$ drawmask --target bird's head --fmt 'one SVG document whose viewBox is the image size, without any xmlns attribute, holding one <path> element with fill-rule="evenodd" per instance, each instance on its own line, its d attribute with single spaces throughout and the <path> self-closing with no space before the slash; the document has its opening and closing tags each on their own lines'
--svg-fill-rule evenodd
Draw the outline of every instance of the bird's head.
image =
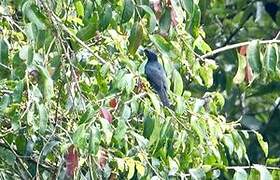
<svg viewBox="0 0 280 180">
<path fill-rule="evenodd" d="M 145 49 L 144 52 L 148 59 L 148 61 L 157 61 L 157 55 L 153 52 L 151 50 Z"/>
</svg>

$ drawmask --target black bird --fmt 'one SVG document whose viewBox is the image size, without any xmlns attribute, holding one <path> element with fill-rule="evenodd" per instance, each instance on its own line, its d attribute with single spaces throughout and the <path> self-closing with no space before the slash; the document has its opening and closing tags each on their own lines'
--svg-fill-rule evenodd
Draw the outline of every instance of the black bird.
<svg viewBox="0 0 280 180">
<path fill-rule="evenodd" d="M 164 106 L 170 107 L 170 104 L 168 98 L 167 91 L 166 78 L 166 74 L 161 64 L 158 62 L 157 55 L 153 52 L 149 50 L 145 49 L 144 52 L 148 59 L 148 61 L 145 66 L 145 73 L 150 84 L 156 91 L 160 98 Z"/>
</svg>

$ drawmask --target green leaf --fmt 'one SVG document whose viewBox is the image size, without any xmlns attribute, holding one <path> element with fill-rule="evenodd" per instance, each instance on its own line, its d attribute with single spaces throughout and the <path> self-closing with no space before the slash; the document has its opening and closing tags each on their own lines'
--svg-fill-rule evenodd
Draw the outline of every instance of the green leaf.
<svg viewBox="0 0 280 180">
<path fill-rule="evenodd" d="M 132 0 L 125 0 L 124 3 L 124 7 L 122 15 L 122 19 L 121 22 L 124 23 L 128 22 L 131 18 L 133 15 L 135 8 L 134 4 Z"/>
<path fill-rule="evenodd" d="M 175 112 L 179 115 L 182 115 L 184 113 L 185 109 L 185 102 L 183 97 L 181 96 L 177 96 L 176 99 L 176 108 Z"/>
<path fill-rule="evenodd" d="M 213 70 L 207 66 L 203 66 L 199 68 L 199 74 L 203 81 L 204 85 L 208 88 L 212 86 L 213 84 Z"/>
<path fill-rule="evenodd" d="M 0 147 L 0 156 L 1 162 L 6 163 L 6 165 L 13 166 L 14 166 L 14 165 L 17 161 L 16 162 L 16 157 L 13 153 L 13 152 L 6 148 L 2 147 Z"/>
<path fill-rule="evenodd" d="M 152 42 L 158 47 L 161 52 L 166 54 L 167 55 L 171 58 L 175 58 L 177 56 L 174 53 L 174 51 L 175 47 L 169 42 L 165 40 L 162 36 L 158 34 L 154 34 L 149 36 Z"/>
<path fill-rule="evenodd" d="M 2 39 L 0 41 L 0 63 L 5 64 L 3 65 L 7 65 L 8 63 L 8 46 L 6 42 Z M 1 68 L 1 64 L 0 66 Z"/>
<path fill-rule="evenodd" d="M 131 55 L 134 55 L 140 45 L 141 45 L 143 37 L 143 28 L 141 24 L 136 22 L 133 26 L 130 32 L 130 35 L 128 39 L 129 41 L 128 50 Z"/>
<path fill-rule="evenodd" d="M 28 45 L 26 45 L 22 47 L 19 52 L 19 57 L 24 60 L 27 60 L 27 65 L 31 65 L 33 62 L 33 57 L 34 55 L 32 47 Z"/>
<path fill-rule="evenodd" d="M 243 169 L 241 168 L 235 168 L 235 172 L 236 171 L 234 175 L 233 180 L 247 180 L 248 178 L 247 172 Z"/>
<path fill-rule="evenodd" d="M 50 76 L 48 71 L 45 67 L 37 65 L 36 67 L 37 67 L 39 72 L 43 87 L 43 93 L 44 97 L 47 102 L 50 101 L 53 96 L 54 96 L 53 81 Z"/>
<path fill-rule="evenodd" d="M 195 3 L 194 8 L 192 12 L 191 21 L 189 25 L 189 31 L 192 36 L 196 39 L 199 35 L 199 29 L 201 16 L 201 12 L 198 5 L 197 6 Z"/>
<path fill-rule="evenodd" d="M 154 119 L 149 116 L 148 116 L 144 118 L 144 126 L 143 135 L 145 138 L 149 138 L 151 135 L 154 129 L 155 121 Z"/>
<path fill-rule="evenodd" d="M 78 31 L 76 35 L 77 35 L 78 38 L 84 41 L 90 40 L 90 39 L 94 37 L 98 28 L 98 17 L 97 13 L 94 13 L 90 20 L 89 21 L 88 25 L 82 28 Z"/>
<path fill-rule="evenodd" d="M 224 144 L 225 144 L 228 149 L 230 155 L 232 155 L 232 154 L 234 150 L 234 141 L 231 134 L 224 134 L 223 139 Z"/>
<path fill-rule="evenodd" d="M 205 54 L 206 53 L 211 51 L 211 49 L 209 45 L 205 42 L 201 36 L 198 36 L 195 40 L 193 44 L 193 46 L 198 48 L 201 52 Z"/>
<path fill-rule="evenodd" d="M 10 103 L 10 96 L 7 94 L 3 94 L 5 95 L 2 95 L 0 103 L 0 111 L 4 111 L 8 106 Z"/>
<path fill-rule="evenodd" d="M 37 28 L 41 30 L 46 30 L 47 28 L 46 24 L 46 20 L 45 16 L 41 13 L 37 6 L 30 0 L 24 3 L 22 7 L 23 14 L 27 17 L 29 21 L 34 23 L 35 25 L 36 23 Z"/>
<path fill-rule="evenodd" d="M 187 11 L 189 15 L 191 15 L 193 11 L 194 5 L 193 0 L 181 0 L 182 6 L 185 11 Z"/>
<path fill-rule="evenodd" d="M 144 165 L 140 162 L 139 161 L 135 161 L 136 169 L 138 173 L 142 176 L 146 175 L 145 174 L 145 169 Z"/>
<path fill-rule="evenodd" d="M 181 96 L 183 92 L 183 81 L 179 72 L 175 69 L 173 71 L 173 80 L 172 80 L 174 83 L 174 87 L 173 91 L 176 95 Z"/>
<path fill-rule="evenodd" d="M 267 71 L 270 72 L 274 73 L 276 72 L 276 68 L 278 60 L 278 52 L 277 54 L 278 49 L 277 46 L 271 45 L 273 44 L 268 44 L 267 47 L 265 57 L 265 66 Z"/>
<path fill-rule="evenodd" d="M 88 106 L 86 112 L 83 113 L 79 121 L 79 125 L 80 124 L 86 123 L 92 120 L 94 116 L 94 110 L 92 106 Z"/>
<path fill-rule="evenodd" d="M 36 24 L 31 22 L 32 23 L 28 23 L 25 27 L 25 32 L 30 42 L 34 42 L 36 41 L 36 37 L 38 34 L 38 30 Z"/>
<path fill-rule="evenodd" d="M 179 169 L 179 167 L 176 161 L 169 157 L 168 156 L 169 166 L 170 170 L 168 174 L 170 176 L 175 176 Z"/>
<path fill-rule="evenodd" d="M 238 69 L 236 74 L 233 80 L 233 81 L 235 84 L 239 84 L 243 82 L 245 78 L 245 73 L 246 61 L 245 57 L 238 54 Z"/>
<path fill-rule="evenodd" d="M 38 129 L 36 127 L 34 128 L 35 125 L 34 121 L 34 116 L 35 106 L 33 103 L 29 109 L 28 108 L 27 114 L 27 118 L 26 116 L 28 126 L 29 125 L 34 125 L 34 126 L 33 126 L 34 130 Z"/>
<path fill-rule="evenodd" d="M 96 155 L 98 152 L 101 140 L 101 134 L 98 128 L 93 125 L 92 125 L 90 130 L 89 151 L 91 154 Z"/>
<path fill-rule="evenodd" d="M 160 20 L 159 22 L 159 26 L 161 34 L 168 35 L 169 30 L 171 25 L 171 10 L 168 6 L 167 8 L 165 8 L 163 15 L 162 15 Z"/>
<path fill-rule="evenodd" d="M 257 137 L 257 139 L 265 155 L 266 158 L 268 155 L 268 143 L 264 141 L 262 135 L 256 131 L 254 131 Z"/>
<path fill-rule="evenodd" d="M 202 168 L 192 168 L 194 169 L 190 169 L 189 172 L 192 178 L 192 179 L 197 180 L 205 179 L 206 177 L 206 175 Z"/>
<path fill-rule="evenodd" d="M 148 93 L 148 95 L 149 95 L 153 105 L 156 111 L 156 112 L 160 114 L 160 102 L 157 97 L 154 93 Z"/>
<path fill-rule="evenodd" d="M 116 130 L 114 132 L 114 137 L 118 142 L 119 143 L 123 142 L 121 141 L 125 138 L 126 130 L 127 132 L 127 127 L 124 119 L 120 118 L 118 121 L 118 124 Z"/>
<path fill-rule="evenodd" d="M 41 133 L 44 133 L 46 131 L 48 120 L 48 113 L 46 108 L 44 104 L 38 104 L 37 106 L 39 114 L 39 128 L 41 129 L 39 129 Z"/>
<path fill-rule="evenodd" d="M 135 170 L 135 161 L 132 159 L 130 158 L 126 160 L 126 163 L 128 167 L 128 172 L 127 179 L 131 179 L 133 177 Z"/>
<path fill-rule="evenodd" d="M 60 143 L 60 141 L 55 140 L 51 140 L 53 141 L 48 142 L 42 150 L 42 155 L 41 159 L 44 159 L 49 153 L 53 152 L 54 147 Z"/>
<path fill-rule="evenodd" d="M 259 73 L 261 72 L 262 66 L 260 55 L 260 48 L 259 41 L 257 40 L 252 40 L 254 41 L 250 42 L 249 46 L 247 48 L 247 57 L 248 61 L 254 72 Z"/>
<path fill-rule="evenodd" d="M 151 33 L 155 30 L 157 22 L 156 17 L 153 11 L 149 6 L 145 5 L 141 5 L 138 7 L 141 7 L 144 11 L 148 13 L 150 17 L 149 22 L 149 30 Z"/>
<path fill-rule="evenodd" d="M 154 127 L 151 135 L 149 139 L 149 145 L 150 147 L 159 141 L 161 132 L 162 127 L 161 129 L 161 124 L 159 119 L 154 119 L 154 124 L 153 128 Z"/>
<path fill-rule="evenodd" d="M 77 14 L 79 17 L 83 17 L 84 15 L 84 8 L 83 4 L 81 0 L 74 0 L 74 4 Z"/>
<path fill-rule="evenodd" d="M 104 31 L 109 25 L 112 18 L 112 8 L 110 4 L 108 3 L 105 4 L 105 5 L 103 14 L 99 17 L 101 17 L 99 26 L 101 31 Z"/>
<path fill-rule="evenodd" d="M 131 114 L 131 110 L 129 106 L 128 105 L 124 105 L 123 111 L 121 117 L 122 118 L 125 120 L 128 120 L 130 118 Z"/>
<path fill-rule="evenodd" d="M 270 173 L 265 166 L 261 165 L 259 165 L 256 164 L 252 166 L 260 173 L 260 180 L 272 180 L 272 177 Z"/>
<path fill-rule="evenodd" d="M 73 135 L 73 142 L 78 148 L 82 149 L 86 149 L 87 145 L 88 133 L 86 132 L 86 128 L 85 124 L 81 124 L 77 129 Z"/>
<path fill-rule="evenodd" d="M 102 118 L 100 120 L 102 126 L 102 130 L 105 136 L 105 140 L 108 146 L 110 143 L 113 135 L 113 131 L 110 125 L 110 124 L 106 119 Z"/>
</svg>

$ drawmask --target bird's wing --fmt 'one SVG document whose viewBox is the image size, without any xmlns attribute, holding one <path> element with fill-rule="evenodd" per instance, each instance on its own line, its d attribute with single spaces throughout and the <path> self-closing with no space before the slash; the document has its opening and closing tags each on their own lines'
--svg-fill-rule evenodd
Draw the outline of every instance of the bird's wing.
<svg viewBox="0 0 280 180">
<path fill-rule="evenodd" d="M 145 70 L 145 72 L 150 83 L 153 87 L 154 88 L 156 89 L 154 90 L 158 90 L 165 86 L 165 73 L 161 67 L 159 66 L 152 65 L 148 65 Z"/>
</svg>

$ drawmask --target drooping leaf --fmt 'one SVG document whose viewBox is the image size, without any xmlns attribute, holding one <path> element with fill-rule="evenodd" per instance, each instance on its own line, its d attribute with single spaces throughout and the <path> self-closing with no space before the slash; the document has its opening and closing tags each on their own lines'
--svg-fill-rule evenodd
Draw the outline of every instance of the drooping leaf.
<svg viewBox="0 0 280 180">
<path fill-rule="evenodd" d="M 195 4 L 193 7 L 193 9 L 191 17 L 191 21 L 189 25 L 189 31 L 191 35 L 195 38 L 197 38 L 199 35 L 199 29 L 201 17 L 201 12 L 198 5 Z"/>
<path fill-rule="evenodd" d="M 256 164 L 252 166 L 260 173 L 260 180 L 272 180 L 272 177 L 270 173 L 266 167 L 262 165 L 258 165 Z"/>
<path fill-rule="evenodd" d="M 148 95 L 149 95 L 153 105 L 157 113 L 160 113 L 160 102 L 156 95 L 153 93 L 148 93 Z"/>
<path fill-rule="evenodd" d="M 118 124 L 116 130 L 114 132 L 114 137 L 120 144 L 122 141 L 125 137 L 126 131 L 127 131 L 127 127 L 125 121 L 125 119 L 122 119 L 122 118 L 118 120 Z"/>
<path fill-rule="evenodd" d="M 102 130 L 104 134 L 106 143 L 108 144 L 106 145 L 109 145 L 111 141 L 113 135 L 113 131 L 111 126 L 109 122 L 106 120 L 102 118 L 100 120 L 102 126 Z"/>
<path fill-rule="evenodd" d="M 247 57 L 248 61 L 254 72 L 259 73 L 261 72 L 262 66 L 260 55 L 260 48 L 259 41 L 257 40 L 253 40 L 255 41 L 252 41 L 249 45 L 247 49 Z"/>
<path fill-rule="evenodd" d="M 268 155 L 268 143 L 264 141 L 262 135 L 256 131 L 254 131 L 257 137 L 257 139 L 265 155 L 266 158 Z"/>
<path fill-rule="evenodd" d="M 194 4 L 193 0 L 181 0 L 182 7 L 183 7 L 185 11 L 187 11 L 189 15 L 191 15 L 193 11 L 193 8 Z"/>
<path fill-rule="evenodd" d="M 19 57 L 24 60 L 27 60 L 27 65 L 31 65 L 32 64 L 34 55 L 32 47 L 28 45 L 26 45 L 22 47 L 19 52 Z"/>
<path fill-rule="evenodd" d="M 128 22 L 131 18 L 133 15 L 135 7 L 133 1 L 131 0 L 125 0 L 124 3 L 124 7 L 122 15 L 122 19 L 121 22 L 124 23 Z"/>
<path fill-rule="evenodd" d="M 179 96 L 181 96 L 183 92 L 183 81 L 179 72 L 175 69 L 173 71 L 173 80 L 172 80 L 174 83 L 174 87 L 173 92 Z"/>
<path fill-rule="evenodd" d="M 99 149 L 100 144 L 101 140 L 101 135 L 100 131 L 97 127 L 93 125 L 93 127 L 92 125 L 90 129 L 89 148 L 89 152 L 92 154 L 96 155 Z"/>
<path fill-rule="evenodd" d="M 202 53 L 206 53 L 211 51 L 211 48 L 210 47 L 204 40 L 201 36 L 198 36 L 195 40 L 193 44 L 193 46 L 198 48 Z"/>
<path fill-rule="evenodd" d="M 125 120 L 128 120 L 130 118 L 131 114 L 131 110 L 129 106 L 128 105 L 124 105 L 123 111 L 121 117 L 122 118 Z"/>
<path fill-rule="evenodd" d="M 43 93 L 44 97 L 47 102 L 51 100 L 51 99 L 54 95 L 54 93 L 53 80 L 52 80 L 50 75 L 48 71 L 45 67 L 39 65 L 35 66 L 37 67 L 40 75 L 40 79 L 42 83 L 43 89 Z"/>
<path fill-rule="evenodd" d="M 106 119 L 109 123 L 112 123 L 113 119 L 111 113 L 105 108 L 101 108 L 100 110 L 100 114 L 102 118 Z"/>
<path fill-rule="evenodd" d="M 98 21 L 98 16 L 95 12 L 92 17 L 90 19 L 88 25 L 82 28 L 78 31 L 76 35 L 77 35 L 78 38 L 84 41 L 85 41 L 89 40 L 95 36 L 96 32 L 97 31 L 99 26 Z"/>
<path fill-rule="evenodd" d="M 48 120 L 48 113 L 46 108 L 44 104 L 38 104 L 37 106 L 39 114 L 39 124 L 40 132 L 43 133 L 46 131 Z"/>
<path fill-rule="evenodd" d="M 176 99 L 176 108 L 175 112 L 179 115 L 182 115 L 184 113 L 185 109 L 185 101 L 183 97 L 181 96 L 177 96 Z"/>
<path fill-rule="evenodd" d="M 3 147 L 0 147 L 0 157 L 3 161 L 4 164 L 4 162 L 8 165 L 13 166 L 16 162 L 16 157 L 11 150 L 7 149 Z"/>
<path fill-rule="evenodd" d="M 73 142 L 75 145 L 77 147 L 81 149 L 86 149 L 87 145 L 87 143 L 88 133 L 87 133 L 85 124 L 81 124 L 77 129 L 73 135 Z"/>
<path fill-rule="evenodd" d="M 23 94 L 24 86 L 24 82 L 25 81 L 22 80 L 18 81 L 18 82 L 14 90 L 13 95 L 13 102 L 20 102 Z"/>
<path fill-rule="evenodd" d="M 101 14 L 100 18 L 101 16 L 99 26 L 101 31 L 104 31 L 109 25 L 112 18 L 112 8 L 110 4 L 108 3 L 107 2 L 104 6 L 104 11 L 102 15 Z"/>
<path fill-rule="evenodd" d="M 233 81 L 235 84 L 239 84 L 243 82 L 245 78 L 245 74 L 246 60 L 244 56 L 238 55 L 238 69 L 236 74 L 233 80 Z"/>
<path fill-rule="evenodd" d="M 205 179 L 206 175 L 203 169 L 201 168 L 197 168 L 195 169 L 190 169 L 189 172 L 192 178 L 196 180 Z"/>
<path fill-rule="evenodd" d="M 204 85 L 208 88 L 212 86 L 213 82 L 213 70 L 207 66 L 202 66 L 201 68 L 200 66 L 199 73 L 199 74 L 203 81 Z"/>
<path fill-rule="evenodd" d="M 129 41 L 128 50 L 131 55 L 134 55 L 140 45 L 141 45 L 143 36 L 143 28 L 141 24 L 142 23 L 134 23 L 134 24 L 130 32 L 130 35 L 128 39 Z"/>
<path fill-rule="evenodd" d="M 8 94 L 4 94 L 0 99 L 1 99 L 0 104 L 0 111 L 4 111 L 8 106 L 10 103 L 10 96 Z"/>
<path fill-rule="evenodd" d="M 235 172 L 236 171 L 234 175 L 233 180 L 247 180 L 248 178 L 247 172 L 243 169 L 241 168 L 235 168 Z"/>
<path fill-rule="evenodd" d="M 150 116 L 148 116 L 144 118 L 144 126 L 143 135 L 145 138 L 149 138 L 151 135 L 153 131 L 154 127 L 155 121 L 154 119 L 149 117 Z"/>
<path fill-rule="evenodd" d="M 84 15 L 84 8 L 83 4 L 81 0 L 74 0 L 74 4 L 77 14 L 79 17 L 83 17 Z"/>
<path fill-rule="evenodd" d="M 79 123 L 80 124 L 86 123 L 90 121 L 93 117 L 94 115 L 94 111 L 92 106 L 88 106 L 86 112 L 84 112 L 80 118 Z"/>
<path fill-rule="evenodd" d="M 252 69 L 249 63 L 247 61 L 245 69 L 245 81 L 250 84 L 253 80 L 253 74 Z"/>
<path fill-rule="evenodd" d="M 163 15 L 162 14 L 161 18 L 159 22 L 160 34 L 164 36 L 168 36 L 168 34 L 171 24 L 171 10 L 168 6 L 167 8 L 165 8 Z"/>
<path fill-rule="evenodd" d="M 265 66 L 267 71 L 273 74 L 276 72 L 276 67 L 278 60 L 278 54 L 277 52 L 278 48 L 275 48 L 277 47 L 271 44 L 268 44 L 267 47 L 265 57 Z"/>
<path fill-rule="evenodd" d="M 133 176 L 135 172 L 135 163 L 133 159 L 130 158 L 126 160 L 126 163 L 128 167 L 128 172 L 127 179 L 131 179 Z"/>
<path fill-rule="evenodd" d="M 223 137 L 223 141 L 227 147 L 230 155 L 232 155 L 232 154 L 234 150 L 234 141 L 231 135 L 232 134 L 225 134 Z"/>
<path fill-rule="evenodd" d="M 68 150 L 65 157 L 66 163 L 66 173 L 68 177 L 74 177 L 75 172 L 78 167 L 79 161 L 79 157 L 78 152 L 74 146 L 75 145 L 71 145 L 68 149 Z"/>
<path fill-rule="evenodd" d="M 37 28 L 41 30 L 46 30 L 47 26 L 46 25 L 46 18 L 35 4 L 30 0 L 24 3 L 22 7 L 22 10 L 24 14 L 28 19 L 30 21 L 36 24 Z"/>
<path fill-rule="evenodd" d="M 53 151 L 55 146 L 57 146 L 60 142 L 56 140 L 51 140 L 53 141 L 48 142 L 42 150 L 42 159 L 46 157 L 47 155 Z"/>
<path fill-rule="evenodd" d="M 138 7 L 141 7 L 144 11 L 148 13 L 150 17 L 149 22 L 149 31 L 152 33 L 155 29 L 157 22 L 156 17 L 153 11 L 149 6 L 145 5 L 141 5 Z"/>
<path fill-rule="evenodd" d="M 135 161 L 135 166 L 138 173 L 142 176 L 146 175 L 145 174 L 145 169 L 144 165 L 140 162 L 139 161 Z"/>
<path fill-rule="evenodd" d="M 166 54 L 167 55 L 171 58 L 175 58 L 176 56 L 174 51 L 176 48 L 169 42 L 165 40 L 162 36 L 158 34 L 154 34 L 149 36 L 152 42 L 158 47 L 161 52 Z"/>
<path fill-rule="evenodd" d="M 8 46 L 6 42 L 2 39 L 0 41 L 0 63 L 1 63 L 5 65 L 7 65 L 8 61 Z M 2 68 L 1 65 L 0 67 Z"/>
</svg>

